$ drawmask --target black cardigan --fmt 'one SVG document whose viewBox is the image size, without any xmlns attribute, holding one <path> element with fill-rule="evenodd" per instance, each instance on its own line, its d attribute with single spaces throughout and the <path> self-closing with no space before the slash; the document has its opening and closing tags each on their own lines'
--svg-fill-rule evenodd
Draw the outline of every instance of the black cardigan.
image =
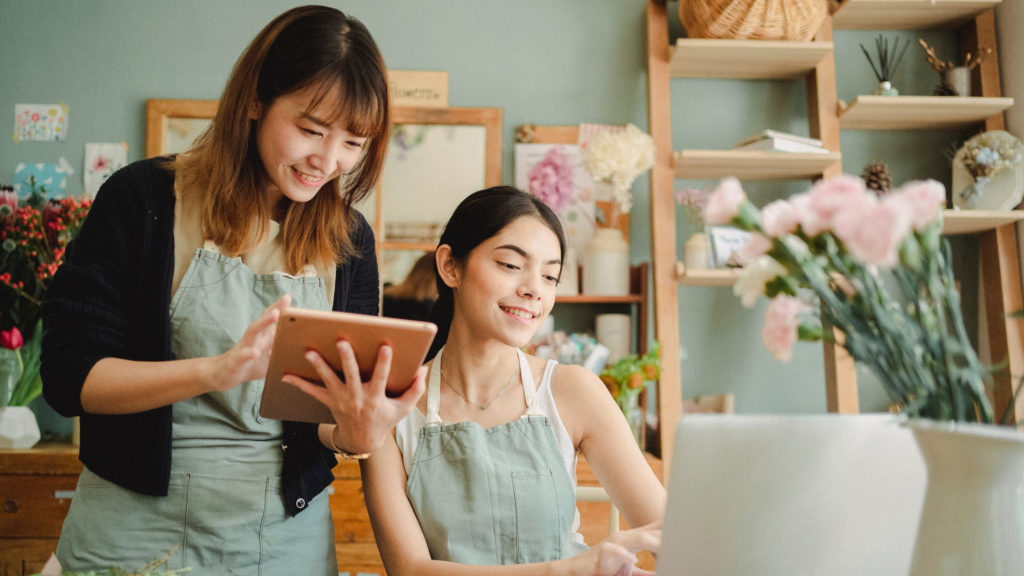
<svg viewBox="0 0 1024 576">
<path fill-rule="evenodd" d="M 81 389 L 90 370 L 101 358 L 114 357 L 138 361 L 171 361 L 169 310 L 174 260 L 174 174 L 162 164 L 167 158 L 138 161 L 118 171 L 103 184 L 81 230 L 68 247 L 65 263 L 60 267 L 48 288 L 43 306 L 44 327 L 41 374 L 45 399 L 56 411 L 65 416 L 81 416 L 80 460 L 92 471 L 115 484 L 145 495 L 166 496 L 171 466 L 171 405 L 127 416 L 86 414 L 81 406 Z M 315 424 L 284 422 L 283 496 L 290 514 L 295 515 L 333 480 L 334 454 L 319 443 Z M 338 268 L 332 309 L 377 315 L 379 292 L 373 231 L 359 214 L 351 237 L 360 254 Z"/>
</svg>

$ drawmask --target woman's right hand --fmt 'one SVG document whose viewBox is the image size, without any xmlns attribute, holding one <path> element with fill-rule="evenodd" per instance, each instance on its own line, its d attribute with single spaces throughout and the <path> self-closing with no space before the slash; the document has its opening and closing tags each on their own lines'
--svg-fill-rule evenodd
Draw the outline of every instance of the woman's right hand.
<svg viewBox="0 0 1024 576">
<path fill-rule="evenodd" d="M 572 570 L 573 574 L 585 574 L 597 576 L 653 576 L 653 572 L 636 567 L 636 553 L 642 550 L 647 550 L 656 554 L 660 547 L 662 534 L 662 520 L 633 529 L 616 532 L 586 551 L 574 557 L 578 569 Z"/>
<path fill-rule="evenodd" d="M 260 317 L 251 323 L 241 339 L 226 352 L 214 358 L 209 377 L 210 386 L 212 391 L 226 391 L 243 382 L 265 378 L 269 363 L 269 359 L 276 332 L 276 325 L 282 309 L 290 305 L 292 297 L 286 293 L 264 310 Z"/>
</svg>

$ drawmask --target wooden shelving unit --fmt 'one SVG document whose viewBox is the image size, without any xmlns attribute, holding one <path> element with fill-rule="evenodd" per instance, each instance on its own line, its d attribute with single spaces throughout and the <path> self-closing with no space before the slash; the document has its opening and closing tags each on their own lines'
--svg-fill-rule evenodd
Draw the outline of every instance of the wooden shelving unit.
<svg viewBox="0 0 1024 576">
<path fill-rule="evenodd" d="M 1005 130 L 1004 111 L 1013 105 L 1013 100 L 1002 96 L 994 9 L 1002 0 L 936 0 L 933 6 L 931 0 L 847 0 L 834 17 L 835 28 L 891 29 L 953 28 L 959 32 L 961 53 L 978 54 L 990 49 L 990 57 L 985 58 L 972 77 L 971 98 L 935 97 L 895 97 L 887 101 L 883 97 L 861 96 L 842 113 L 840 124 L 843 129 L 871 130 L 918 129 L 977 126 L 979 130 Z M 953 215 L 947 212 L 947 221 L 943 231 L 948 234 L 977 233 L 982 281 L 984 288 L 983 301 L 990 362 L 1008 367 L 993 374 L 993 401 L 996 412 L 1001 414 L 1013 401 L 1015 385 L 1024 375 L 1024 322 L 1009 315 L 1024 308 L 1021 287 L 1021 275 L 1017 244 L 1016 215 L 997 214 L 990 217 L 978 213 Z M 1017 402 L 1014 412 L 1015 422 L 1024 421 L 1024 404 Z"/>
<path fill-rule="evenodd" d="M 733 150 L 682 150 L 674 153 L 674 174 L 676 178 L 699 179 L 719 179 L 729 176 L 752 180 L 779 179 L 788 180 L 809 179 L 819 176 L 830 167 L 839 165 L 842 156 L 839 152 L 817 153 L 798 153 L 763 151 Z"/>
<path fill-rule="evenodd" d="M 742 40 L 704 39 L 680 38 L 672 48 L 669 66 L 672 77 L 751 79 L 789 79 L 803 77 L 825 58 L 832 54 L 833 46 L 831 42 L 762 41 L 755 44 Z"/>
<path fill-rule="evenodd" d="M 828 17 L 813 42 L 683 39 L 671 44 L 668 35 L 668 17 L 665 0 L 647 0 L 646 37 L 649 90 L 649 131 L 655 143 L 655 164 L 651 171 L 650 229 L 654 272 L 655 335 L 665 351 L 679 350 L 679 285 L 719 286 L 734 283 L 736 272 L 718 270 L 683 272 L 677 271 L 675 207 L 673 193 L 675 178 L 712 179 L 733 176 L 743 179 L 777 179 L 800 180 L 836 175 L 841 172 L 841 163 L 831 21 Z M 673 77 L 771 80 L 778 79 L 806 80 L 809 135 L 821 140 L 827 154 L 795 154 L 742 150 L 674 150 L 672 146 L 671 81 Z M 682 412 L 681 365 L 674 356 L 665 356 L 662 363 L 662 377 L 659 383 L 659 424 L 663 459 L 671 459 L 675 425 Z M 830 388 L 842 387 L 836 380 L 835 346 L 828 346 L 826 352 L 826 380 Z M 830 411 L 848 411 L 838 402 L 830 402 Z"/>
<path fill-rule="evenodd" d="M 834 17 L 834 29 L 888 30 L 903 30 L 949 28 L 957 28 L 968 23 L 981 13 L 1000 4 L 1002 0 L 935 0 L 934 4 L 932 0 L 847 0 Z"/>
<path fill-rule="evenodd" d="M 998 97 L 907 96 L 887 96 L 859 95 L 840 114 L 840 127 L 844 130 L 905 130 L 962 128 L 983 122 L 990 117 L 1002 113 L 1014 105 L 1014 98 Z"/>
<path fill-rule="evenodd" d="M 739 274 L 732 270 L 688 271 L 678 261 L 673 191 L 676 179 L 716 179 L 731 175 L 743 179 L 798 179 L 833 176 L 842 172 L 839 130 L 921 130 L 958 127 L 967 128 L 1004 129 L 1003 113 L 1014 100 L 1002 97 L 993 9 L 1001 0 L 915 0 L 847 0 L 833 17 L 827 18 L 813 42 L 685 39 L 669 42 L 666 0 L 648 0 L 645 22 L 649 91 L 649 131 L 656 144 L 655 165 L 651 172 L 650 226 L 652 251 L 655 335 L 666 351 L 679 348 L 681 286 L 729 286 Z M 806 79 L 810 136 L 821 139 L 830 155 L 779 155 L 762 152 L 727 150 L 675 150 L 672 146 L 672 78 Z M 992 53 L 976 70 L 970 98 L 917 96 L 891 97 L 861 96 L 841 108 L 835 93 L 836 75 L 832 42 L 834 29 L 924 29 L 954 28 L 959 30 L 961 51 L 976 54 L 988 48 Z M 1016 213 L 945 212 L 944 234 L 978 234 L 991 357 L 1008 359 L 1010 377 L 996 378 L 995 405 L 1008 406 L 1011 380 L 1024 377 L 1024 331 L 1019 320 L 1007 320 L 1007 312 L 1024 308 L 1014 222 L 1024 219 Z M 829 412 L 859 412 L 855 369 L 851 358 L 838 346 L 826 346 L 824 361 Z M 682 415 L 680 369 L 676 362 L 664 362 L 659 397 L 663 457 L 671 458 L 673 423 Z M 1024 418 L 1024 403 L 1019 403 L 1017 418 Z"/>
</svg>

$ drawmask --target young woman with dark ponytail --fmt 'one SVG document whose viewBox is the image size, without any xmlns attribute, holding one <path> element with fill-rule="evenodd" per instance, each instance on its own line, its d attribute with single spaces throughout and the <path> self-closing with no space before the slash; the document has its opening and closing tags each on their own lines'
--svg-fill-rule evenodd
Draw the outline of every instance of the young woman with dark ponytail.
<svg viewBox="0 0 1024 576">
<path fill-rule="evenodd" d="M 427 393 L 379 450 L 363 464 L 364 489 L 378 545 L 389 575 L 632 574 L 639 549 L 657 550 L 666 493 L 638 449 L 624 417 L 596 375 L 579 366 L 563 366 L 523 353 L 519 348 L 527 344 L 552 309 L 565 253 L 565 236 L 556 215 L 537 198 L 511 187 L 497 187 L 471 194 L 455 210 L 442 235 L 435 256 L 438 297 L 430 317 L 440 328 L 432 350 Z M 588 550 L 578 530 L 579 518 L 574 501 L 576 454 L 582 452 L 630 526 L 642 527 L 613 535 Z"/>
</svg>

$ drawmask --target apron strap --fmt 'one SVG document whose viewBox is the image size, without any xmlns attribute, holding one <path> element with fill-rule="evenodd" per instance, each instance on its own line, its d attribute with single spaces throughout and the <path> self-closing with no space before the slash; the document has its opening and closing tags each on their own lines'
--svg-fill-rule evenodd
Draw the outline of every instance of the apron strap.
<svg viewBox="0 0 1024 576">
<path fill-rule="evenodd" d="M 441 360 L 443 348 L 438 351 L 434 359 L 428 380 L 427 399 L 427 417 L 426 426 L 443 423 L 439 414 L 439 409 L 441 392 L 440 388 L 441 382 Z"/>
<path fill-rule="evenodd" d="M 517 348 L 516 351 L 519 358 L 521 378 L 524 390 L 524 394 L 527 405 L 527 412 L 521 417 L 526 418 L 532 416 L 542 416 L 544 415 L 540 408 L 537 398 L 538 387 L 535 383 L 528 361 L 526 354 L 521 350 Z M 556 363 L 549 361 L 546 366 L 542 379 L 543 381 L 549 378 L 551 371 Z"/>
<path fill-rule="evenodd" d="M 441 391 L 441 377 L 440 370 L 443 347 L 436 356 L 428 379 L 427 400 L 427 420 L 425 426 L 444 423 L 439 414 Z M 520 374 L 527 406 L 527 412 L 521 417 L 544 416 L 537 401 L 538 388 L 535 383 L 526 354 L 517 347 L 516 351 L 520 365 Z M 545 367 L 542 381 L 549 380 L 558 362 L 549 360 Z"/>
</svg>

